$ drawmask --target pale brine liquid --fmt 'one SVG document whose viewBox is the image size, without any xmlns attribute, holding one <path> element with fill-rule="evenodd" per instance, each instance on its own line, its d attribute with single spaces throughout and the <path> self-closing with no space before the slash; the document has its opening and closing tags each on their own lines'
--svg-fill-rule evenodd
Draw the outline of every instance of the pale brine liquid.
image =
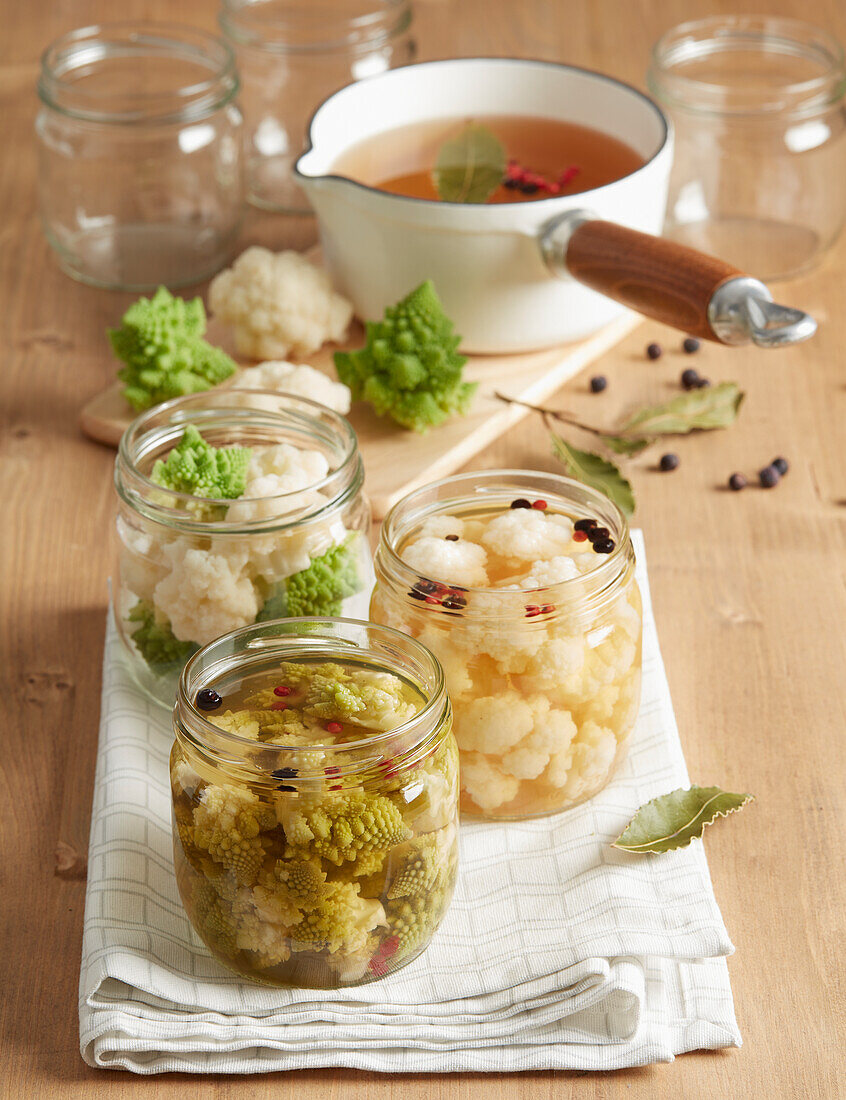
<svg viewBox="0 0 846 1100">
<path fill-rule="evenodd" d="M 387 131 L 364 140 L 345 152 L 332 166 L 332 171 L 369 186 L 400 195 L 431 200 L 440 199 L 433 176 L 440 149 L 445 142 L 457 137 L 469 126 L 485 126 L 501 142 L 508 160 L 543 178 L 558 189 L 555 194 L 575 194 L 608 184 L 629 174 L 643 165 L 645 159 L 627 144 L 596 129 L 568 122 L 531 116 L 500 116 L 496 115 L 433 120 Z M 506 185 L 504 175 L 503 182 L 487 199 L 486 203 L 507 203 L 537 200 L 550 197 L 554 193 L 540 186 L 535 190 Z"/>
</svg>

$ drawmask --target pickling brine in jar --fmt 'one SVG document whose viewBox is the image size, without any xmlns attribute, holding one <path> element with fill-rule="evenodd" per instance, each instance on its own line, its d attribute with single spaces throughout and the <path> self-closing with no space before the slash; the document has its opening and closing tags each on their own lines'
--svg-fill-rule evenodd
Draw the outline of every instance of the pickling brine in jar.
<svg viewBox="0 0 846 1100">
<path fill-rule="evenodd" d="M 625 517 L 607 497 L 565 477 L 525 471 L 491 471 L 455 476 L 417 490 L 394 507 L 384 522 L 375 560 L 376 581 L 370 617 L 413 636 L 436 654 L 444 667 L 460 753 L 461 808 L 468 814 L 501 819 L 531 817 L 562 811 L 593 796 L 605 786 L 622 759 L 640 706 L 642 606 L 634 575 L 635 561 Z"/>
<path fill-rule="evenodd" d="M 175 741 L 171 756 L 175 867 L 181 897 L 194 929 L 218 961 L 247 978 L 264 984 L 320 988 L 353 985 L 378 979 L 407 964 L 426 948 L 448 908 L 457 872 L 458 757 L 442 670 L 433 656 L 420 645 L 384 627 L 350 620 L 305 618 L 264 623 L 228 634 L 200 651 L 184 669 L 174 712 Z"/>
</svg>

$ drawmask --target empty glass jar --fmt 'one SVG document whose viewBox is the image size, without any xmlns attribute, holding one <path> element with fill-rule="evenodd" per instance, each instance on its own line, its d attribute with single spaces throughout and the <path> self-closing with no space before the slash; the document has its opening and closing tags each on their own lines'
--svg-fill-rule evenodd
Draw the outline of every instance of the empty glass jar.
<svg viewBox="0 0 846 1100">
<path fill-rule="evenodd" d="M 649 77 L 650 89 L 672 118 L 676 133 L 675 159 L 670 188 L 666 232 L 677 240 L 718 256 L 762 279 L 784 278 L 812 266 L 835 241 L 846 219 L 846 117 L 843 110 L 846 85 L 843 51 L 838 42 L 822 30 L 795 20 L 765 16 L 717 16 L 678 26 L 663 36 L 654 48 Z"/>
<path fill-rule="evenodd" d="M 36 123 L 39 157 L 38 181 L 43 229 L 65 273 L 90 284 L 135 291 L 196 283 L 216 273 L 229 259 L 243 214 L 242 117 L 234 101 L 238 86 L 232 51 L 224 42 L 200 30 L 154 23 L 118 23 L 74 30 L 53 43 L 44 53 L 38 88 L 41 104 Z"/>
<path fill-rule="evenodd" d="M 412 17 L 410 0 L 310 0 L 293 4 L 284 0 L 223 0 L 219 18 L 222 31 L 235 50 L 242 87 L 240 100 L 245 116 L 249 202 L 264 209 L 305 214 L 310 208 L 290 169 L 303 149 L 308 122 L 317 107 L 328 95 L 353 81 L 408 63 L 415 52 L 410 30 Z"/>
</svg>

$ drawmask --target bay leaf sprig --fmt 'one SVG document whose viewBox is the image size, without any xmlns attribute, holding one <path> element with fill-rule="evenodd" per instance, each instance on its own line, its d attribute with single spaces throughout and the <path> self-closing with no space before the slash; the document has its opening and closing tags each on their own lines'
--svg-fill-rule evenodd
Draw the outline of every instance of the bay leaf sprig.
<svg viewBox="0 0 846 1100">
<path fill-rule="evenodd" d="M 433 181 L 440 200 L 452 202 L 484 204 L 502 182 L 506 166 L 506 156 L 504 146 L 492 131 L 483 125 L 470 123 L 457 136 L 444 142 L 440 148 L 433 173 Z"/>
<path fill-rule="evenodd" d="M 661 853 L 686 847 L 695 838 L 701 838 L 705 827 L 720 817 L 724 817 L 739 810 L 755 797 L 751 794 L 727 792 L 716 786 L 706 787 L 693 786 L 688 789 L 680 788 L 655 798 L 640 807 L 626 828 L 613 843 L 612 847 L 634 853 Z"/>
<path fill-rule="evenodd" d="M 628 518 L 633 514 L 635 507 L 634 494 L 630 483 L 613 463 L 594 453 L 580 450 L 568 443 L 548 425 L 554 455 L 561 460 L 570 476 L 606 495 L 616 504 Z"/>
<path fill-rule="evenodd" d="M 659 435 L 686 434 L 692 431 L 728 428 L 735 420 L 745 395 L 734 382 L 722 382 L 715 386 L 684 392 L 667 402 L 637 411 L 618 429 L 621 435 L 636 433 L 641 436 L 651 437 Z"/>
</svg>

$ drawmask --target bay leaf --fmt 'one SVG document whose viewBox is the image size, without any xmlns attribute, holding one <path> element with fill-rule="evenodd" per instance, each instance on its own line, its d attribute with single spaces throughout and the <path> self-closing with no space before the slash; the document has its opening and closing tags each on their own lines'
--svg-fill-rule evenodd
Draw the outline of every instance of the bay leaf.
<svg viewBox="0 0 846 1100">
<path fill-rule="evenodd" d="M 623 436 L 619 436 L 602 434 L 601 437 L 604 444 L 615 453 L 630 457 L 634 457 L 651 444 L 652 440 L 645 438 L 628 438 Z"/>
<path fill-rule="evenodd" d="M 570 476 L 605 494 L 622 510 L 627 517 L 634 513 L 635 503 L 632 487 L 615 465 L 601 456 L 591 452 L 582 451 L 572 446 L 555 433 L 550 432 L 554 455 L 561 460 Z"/>
<path fill-rule="evenodd" d="M 502 182 L 506 164 L 505 150 L 501 142 L 487 127 L 471 123 L 458 136 L 443 143 L 440 149 L 433 173 L 433 180 L 439 196 L 444 201 L 467 203 L 484 203 Z"/>
<path fill-rule="evenodd" d="M 724 382 L 714 386 L 685 392 L 665 403 L 639 410 L 618 430 L 622 433 L 630 432 L 636 429 L 639 435 L 682 434 L 695 430 L 705 430 L 727 428 L 734 422 L 744 397 L 743 393 L 735 382 Z"/>
<path fill-rule="evenodd" d="M 659 853 L 686 847 L 692 839 L 701 837 L 706 825 L 713 823 L 716 819 L 737 811 L 754 798 L 752 794 L 724 792 L 721 788 L 693 786 L 689 789 L 680 788 L 651 800 L 641 806 L 627 827 L 613 843 L 612 847 L 636 853 Z"/>
</svg>

